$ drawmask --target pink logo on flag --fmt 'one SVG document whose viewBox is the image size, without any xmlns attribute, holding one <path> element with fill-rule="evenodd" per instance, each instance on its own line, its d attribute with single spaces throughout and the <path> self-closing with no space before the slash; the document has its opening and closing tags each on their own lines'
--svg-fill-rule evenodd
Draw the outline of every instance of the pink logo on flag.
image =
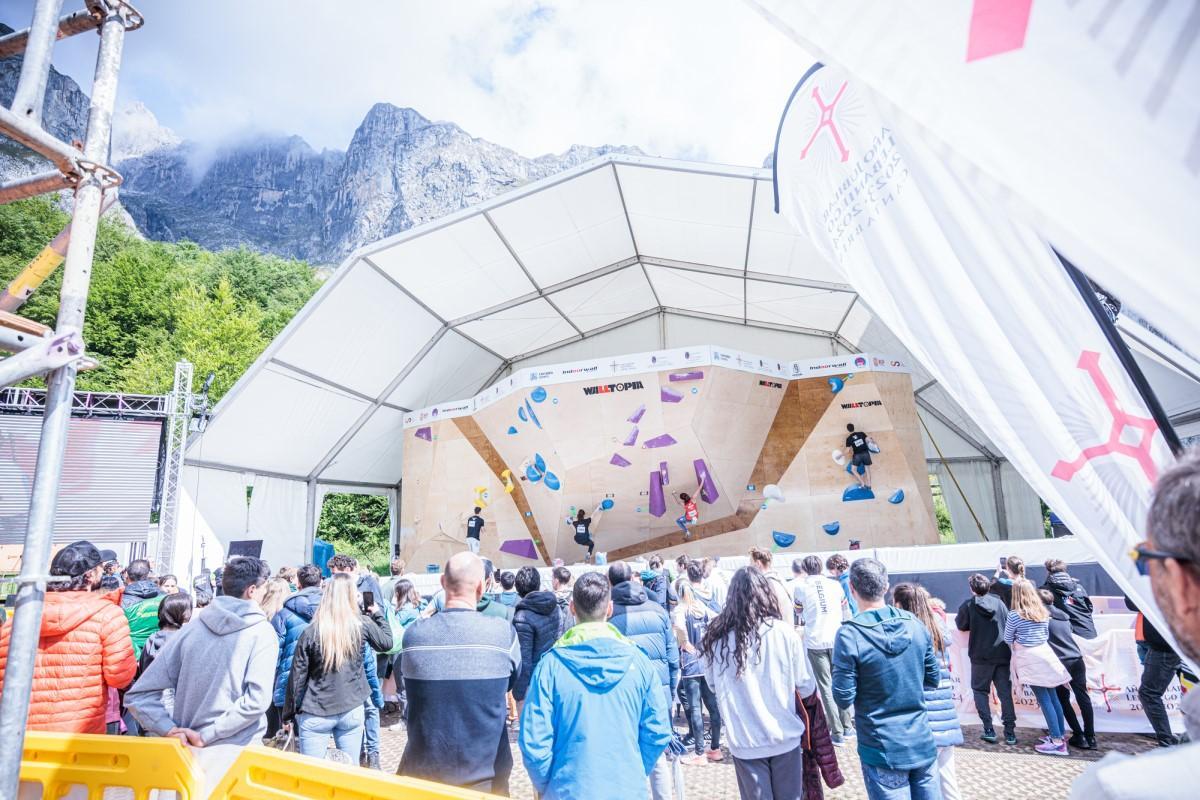
<svg viewBox="0 0 1200 800">
<path fill-rule="evenodd" d="M 970 21 L 966 61 L 969 62 L 1020 49 L 1024 46 L 1025 38 L 1033 0 L 974 0 Z"/>
<path fill-rule="evenodd" d="M 1113 418 L 1109 438 L 1106 442 L 1085 448 L 1077 458 L 1070 462 L 1059 460 L 1050 474 L 1054 477 L 1069 482 L 1088 461 L 1104 455 L 1124 455 L 1137 461 L 1151 484 L 1157 479 L 1157 469 L 1150 452 L 1153 435 L 1158 429 L 1154 419 L 1132 415 L 1122 408 L 1111 385 L 1099 367 L 1100 354 L 1093 351 L 1083 351 L 1076 366 L 1088 373 Z M 1122 434 L 1127 427 L 1139 432 L 1139 442 L 1135 445 L 1120 441 Z"/>
<path fill-rule="evenodd" d="M 847 82 L 843 81 L 835 96 L 828 105 L 824 104 L 820 95 L 819 87 L 814 86 L 811 96 L 820 110 L 820 118 L 807 143 L 801 150 L 800 159 L 804 159 L 815 142 L 822 129 L 828 128 L 841 156 L 841 162 L 846 162 L 849 157 L 849 150 L 845 147 L 833 117 L 833 113 L 847 86 Z"/>
</svg>

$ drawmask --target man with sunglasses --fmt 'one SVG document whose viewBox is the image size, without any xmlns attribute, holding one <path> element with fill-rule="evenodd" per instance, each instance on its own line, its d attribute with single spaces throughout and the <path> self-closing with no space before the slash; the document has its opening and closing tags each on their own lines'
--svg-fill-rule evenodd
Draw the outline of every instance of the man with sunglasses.
<svg viewBox="0 0 1200 800">
<path fill-rule="evenodd" d="M 1179 463 L 1159 478 L 1147 520 L 1147 540 L 1132 553 L 1141 574 L 1149 576 L 1154 598 L 1183 654 L 1195 663 L 1200 661 L 1200 458 L 1194 456 Z M 1196 797 L 1200 779 L 1200 691 L 1191 691 L 1183 699 L 1182 710 L 1191 743 L 1134 758 L 1112 753 L 1083 773 L 1073 784 L 1071 798 L 1078 800 L 1170 800 Z"/>
</svg>

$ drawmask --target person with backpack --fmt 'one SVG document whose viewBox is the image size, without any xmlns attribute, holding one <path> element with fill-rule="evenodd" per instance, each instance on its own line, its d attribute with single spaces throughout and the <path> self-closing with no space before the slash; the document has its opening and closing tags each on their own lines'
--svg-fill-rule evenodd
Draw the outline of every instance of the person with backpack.
<svg viewBox="0 0 1200 800">
<path fill-rule="evenodd" d="M 853 735 L 850 710 L 839 708 L 834 700 L 832 690 L 832 663 L 835 638 L 844 618 L 848 605 L 839 582 L 823 575 L 821 559 L 813 554 L 793 562 L 793 573 L 805 575 L 802 579 L 797 579 L 793 586 L 794 606 L 802 624 L 802 632 L 806 654 L 817 686 L 825 716 L 830 729 L 832 741 L 835 746 L 844 744 L 845 736 Z"/>
<path fill-rule="evenodd" d="M 192 598 L 187 593 L 179 592 L 165 596 L 158 607 L 159 628 L 145 643 L 138 664 L 137 677 L 141 677 L 153 662 L 155 658 L 167 643 L 191 618 L 193 607 Z M 173 690 L 167 689 L 163 694 L 163 704 L 168 714 L 172 713 L 174 704 Z"/>
<path fill-rule="evenodd" d="M 1084 639 L 1095 639 L 1097 635 L 1093 618 L 1093 604 L 1087 592 L 1079 581 L 1068 574 L 1066 563 L 1060 559 L 1048 559 L 1044 565 L 1048 574 L 1041 588 L 1050 591 L 1054 598 L 1053 605 L 1067 615 L 1074 635 Z"/>
<path fill-rule="evenodd" d="M 648 560 L 647 569 L 640 572 L 643 586 L 649 598 L 660 605 L 669 613 L 673 610 L 678 602 L 677 594 L 672 586 L 667 572 L 664 568 L 661 556 L 654 554 Z"/>
<path fill-rule="evenodd" d="M 150 579 L 150 563 L 144 559 L 138 559 L 131 562 L 126 570 L 126 582 L 121 599 L 121 605 L 129 625 L 131 642 L 134 648 L 135 658 L 140 658 L 143 646 L 150 636 L 158 630 L 158 607 L 165 595 L 160 590 L 156 581 Z"/>
<path fill-rule="evenodd" d="M 558 637 L 560 637 L 575 624 L 575 619 L 570 609 L 573 577 L 569 569 L 560 564 L 552 569 L 552 587 L 556 598 L 559 611 L 559 622 Z"/>
<path fill-rule="evenodd" d="M 392 637 L 378 608 L 361 609 L 353 574 L 334 574 L 327 583 L 312 622 L 304 630 L 296 644 L 286 692 L 283 721 L 296 723 L 299 750 L 303 754 L 323 759 L 330 734 L 338 749 L 352 757 L 361 753 L 364 734 L 364 703 L 370 701 L 372 692 L 368 680 L 368 661 L 373 667 L 374 657 L 370 650 L 385 651 L 392 647 Z"/>
<path fill-rule="evenodd" d="M 296 579 L 300 590 L 286 599 L 283 606 L 271 621 L 280 643 L 273 690 L 273 703 L 281 717 L 286 700 L 286 690 L 294 657 L 295 649 L 301 635 L 312 621 L 319 606 L 322 594 L 321 586 L 323 578 L 320 568 L 312 564 L 307 564 L 298 568 Z"/>
<path fill-rule="evenodd" d="M 687 715 L 690 736 L 693 742 L 694 754 L 681 758 L 682 764 L 694 766 L 723 760 L 720 745 L 722 719 L 718 701 L 704 674 L 704 668 L 700 655 L 700 646 L 709 625 L 719 612 L 715 604 L 703 603 L 693 587 L 703 582 L 703 567 L 697 562 L 690 562 L 688 580 L 681 588 L 680 600 L 672 616 L 674 631 L 679 643 L 681 676 L 678 693 Z M 711 729 L 711 746 L 706 748 L 702 707 L 708 710 Z"/>
<path fill-rule="evenodd" d="M 389 675 L 395 681 L 396 695 L 385 696 L 385 700 L 397 705 L 402 718 L 406 718 L 406 694 L 402 675 L 403 637 L 406 630 L 411 624 L 420 618 L 423 605 L 422 597 L 410 579 L 400 577 L 393 586 L 394 594 L 389 603 L 390 613 L 387 619 L 393 635 L 393 647 L 388 652 L 387 666 L 382 676 L 385 680 Z"/>
</svg>

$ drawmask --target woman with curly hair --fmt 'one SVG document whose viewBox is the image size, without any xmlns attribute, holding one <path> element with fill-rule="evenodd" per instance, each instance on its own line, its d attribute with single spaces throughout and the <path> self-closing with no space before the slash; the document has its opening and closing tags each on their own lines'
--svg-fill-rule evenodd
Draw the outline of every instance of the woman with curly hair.
<svg viewBox="0 0 1200 800">
<path fill-rule="evenodd" d="M 706 679 L 717 697 L 722 719 L 726 721 L 728 746 L 733 758 L 741 797 L 766 800 L 801 797 L 803 786 L 802 743 L 805 727 L 796 710 L 796 693 L 807 697 L 817 687 L 808 667 L 804 647 L 791 622 L 782 620 L 769 579 L 753 568 L 741 568 L 733 576 L 724 608 L 708 625 L 699 647 Z"/>
</svg>

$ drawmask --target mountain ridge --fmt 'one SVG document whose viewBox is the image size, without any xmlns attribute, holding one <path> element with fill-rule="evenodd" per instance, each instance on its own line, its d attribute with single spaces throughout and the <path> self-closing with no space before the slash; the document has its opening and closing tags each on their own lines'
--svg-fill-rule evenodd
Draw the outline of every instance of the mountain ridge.
<svg viewBox="0 0 1200 800">
<path fill-rule="evenodd" d="M 264 134 L 212 148 L 179 137 L 158 123 L 151 110 L 138 103 L 117 112 L 114 122 L 113 163 L 125 179 L 120 191 L 121 204 L 140 233 L 151 239 L 170 241 L 190 240 L 212 250 L 243 246 L 281 256 L 305 259 L 316 265 L 336 263 L 359 246 L 439 218 L 512 189 L 610 153 L 644 154 L 637 147 L 573 145 L 561 153 L 526 157 L 507 147 L 471 135 L 454 122 L 431 120 L 414 109 L 378 101 L 368 109 L 345 150 L 316 150 L 297 134 Z M 52 69 L 43 113 L 47 128 L 61 138 L 83 138 L 89 99 L 72 78 Z M 30 170 L 37 159 L 0 136 L 0 174 L 9 175 Z M 0 60 L 0 101 L 10 105 L 20 68 L 20 57 Z"/>
</svg>

